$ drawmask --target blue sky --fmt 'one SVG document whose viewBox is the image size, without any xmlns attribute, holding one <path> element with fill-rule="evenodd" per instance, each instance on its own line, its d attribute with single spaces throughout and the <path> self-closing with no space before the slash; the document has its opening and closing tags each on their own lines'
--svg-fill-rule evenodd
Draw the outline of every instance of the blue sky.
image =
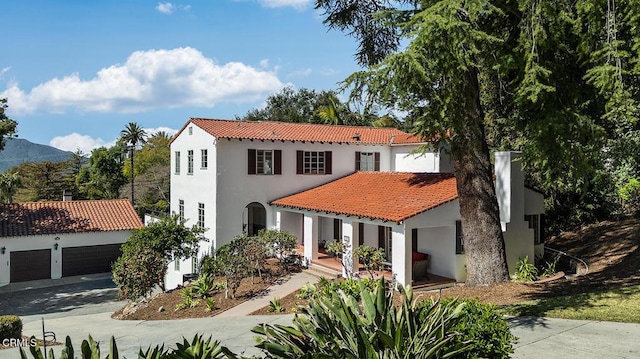
<svg viewBox="0 0 640 359">
<path fill-rule="evenodd" d="M 313 0 L 216 0 L 159 2 L 138 0 L 84 1 L 34 1 L 0 0 L 3 22 L 2 51 L 0 58 L 0 97 L 8 98 L 8 115 L 18 122 L 18 136 L 36 143 L 48 144 L 65 150 L 90 152 L 92 148 L 113 143 L 128 122 L 136 122 L 150 132 L 157 130 L 177 130 L 191 117 L 199 117 L 231 119 L 263 104 L 266 97 L 288 86 L 320 90 L 337 89 L 337 83 L 358 69 L 354 59 L 355 41 L 343 33 L 325 28 L 319 12 L 313 9 Z"/>
</svg>

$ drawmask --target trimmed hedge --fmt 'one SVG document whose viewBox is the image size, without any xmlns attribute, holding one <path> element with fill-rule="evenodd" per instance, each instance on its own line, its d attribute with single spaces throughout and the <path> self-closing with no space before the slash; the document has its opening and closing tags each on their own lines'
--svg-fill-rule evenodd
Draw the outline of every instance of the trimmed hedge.
<svg viewBox="0 0 640 359">
<path fill-rule="evenodd" d="M 0 340 L 14 338 L 19 340 L 22 336 L 22 323 L 20 318 L 16 316 L 12 315 L 8 315 L 4 316 L 0 316 Z"/>
</svg>

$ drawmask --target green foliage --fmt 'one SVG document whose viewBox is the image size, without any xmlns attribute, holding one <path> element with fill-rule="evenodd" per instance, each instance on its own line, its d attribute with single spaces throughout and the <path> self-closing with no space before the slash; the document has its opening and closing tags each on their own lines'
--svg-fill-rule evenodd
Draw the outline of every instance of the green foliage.
<svg viewBox="0 0 640 359">
<path fill-rule="evenodd" d="M 0 203 L 13 203 L 13 198 L 21 184 L 21 178 L 18 172 L 4 171 L 6 172 L 0 173 Z"/>
<path fill-rule="evenodd" d="M 184 227 L 184 221 L 176 215 L 163 217 L 159 220 L 139 229 L 134 230 L 132 235 L 122 246 L 122 255 L 113 265 L 113 281 L 120 289 L 120 296 L 132 300 L 149 295 L 156 285 L 163 286 L 164 278 L 167 268 L 167 263 L 174 258 L 181 258 L 185 259 L 194 256 L 198 253 L 199 243 L 202 238 L 203 229 L 196 226 L 190 228 Z"/>
<path fill-rule="evenodd" d="M 7 117 L 5 112 L 8 107 L 7 102 L 9 101 L 5 98 L 0 98 L 0 152 L 4 147 L 5 141 L 5 137 L 9 137 L 14 135 L 17 126 L 17 122 Z"/>
<path fill-rule="evenodd" d="M 149 295 L 157 285 L 163 285 L 167 263 L 162 255 L 143 245 L 139 245 L 134 248 L 133 245 L 117 259 L 112 268 L 112 277 L 114 282 L 119 288 L 119 296 L 131 300 L 135 300 L 141 297 L 145 297 Z"/>
<path fill-rule="evenodd" d="M 371 278 L 375 277 L 374 276 L 374 272 L 383 270 L 385 258 L 384 250 L 381 248 L 377 249 L 373 247 L 365 245 L 361 245 L 354 252 L 354 256 L 358 257 L 359 261 L 363 266 L 365 270 L 369 272 Z"/>
<path fill-rule="evenodd" d="M 269 230 L 261 230 L 258 235 L 266 247 L 272 249 L 276 257 L 280 262 L 282 266 L 285 270 L 288 270 L 286 260 L 294 251 L 298 245 L 298 239 L 288 231 L 271 229 Z"/>
<path fill-rule="evenodd" d="M 238 287 L 243 279 L 249 276 L 253 269 L 253 266 L 249 258 L 246 254 L 246 248 L 244 244 L 247 243 L 246 236 L 238 236 L 229 243 L 222 246 L 217 250 L 214 257 L 208 256 L 203 259 L 201 269 L 201 273 L 212 276 L 223 276 L 225 279 L 225 298 L 234 298 Z"/>
<path fill-rule="evenodd" d="M 538 271 L 534 264 L 529 262 L 528 256 L 524 256 L 526 257 L 520 259 L 517 264 L 515 273 L 513 275 L 513 280 L 524 281 L 535 281 L 538 277 Z"/>
<path fill-rule="evenodd" d="M 197 298 L 203 298 L 203 299 L 208 297 L 210 292 L 214 290 L 214 285 L 212 277 L 208 275 L 201 274 L 195 282 L 189 287 L 193 296 Z"/>
<path fill-rule="evenodd" d="M 0 318 L 0 342 L 4 339 L 9 339 L 14 338 L 19 339 L 22 335 L 22 322 L 20 318 L 16 316 L 12 315 L 2 315 Z"/>
<path fill-rule="evenodd" d="M 549 277 L 553 275 L 557 272 L 556 268 L 560 257 L 556 256 L 550 260 L 542 261 L 542 268 L 537 272 L 541 273 L 539 277 L 544 278 Z"/>
<path fill-rule="evenodd" d="M 197 306 L 200 304 L 200 300 L 194 298 L 194 292 L 193 292 L 191 287 L 186 287 L 181 290 L 181 292 L 182 302 L 177 304 L 175 310 L 176 311 L 182 310 L 188 308 L 192 308 Z"/>
<path fill-rule="evenodd" d="M 239 357 L 227 349 L 220 346 L 218 341 L 212 341 L 210 336 L 206 341 L 201 334 L 196 334 L 190 343 L 185 337 L 182 343 L 176 343 L 176 349 L 165 349 L 164 345 L 139 349 L 138 358 L 145 359 L 211 359 L 234 358 Z M 101 358 L 101 353 L 99 345 L 91 336 L 82 342 L 79 356 L 76 356 L 70 337 L 66 336 L 65 344 L 60 353 L 59 358 L 64 359 L 70 359 L 78 357 L 84 359 L 97 359 Z M 119 359 L 119 355 L 115 339 L 112 336 L 109 343 L 109 353 L 104 357 L 110 359 Z M 42 359 L 45 357 L 39 345 L 38 345 L 29 348 L 33 359 Z M 20 348 L 20 354 L 22 359 L 27 359 L 28 357 L 23 348 Z M 56 359 L 55 353 L 50 349 L 47 357 L 51 359 Z"/>
<path fill-rule="evenodd" d="M 205 301 L 206 308 L 205 309 L 206 312 L 211 312 L 215 310 L 216 308 L 216 302 L 215 298 L 206 298 Z"/>
<path fill-rule="evenodd" d="M 326 252 L 331 254 L 338 258 L 342 258 L 342 256 L 344 252 L 344 244 L 342 241 L 338 240 L 332 240 L 326 242 L 325 247 Z"/>
<path fill-rule="evenodd" d="M 269 303 L 269 309 L 272 313 L 273 312 L 279 313 L 284 311 L 284 308 L 281 306 L 279 298 L 275 297 L 271 299 Z"/>
<path fill-rule="evenodd" d="M 618 189 L 619 196 L 622 201 L 622 205 L 623 209 L 626 213 L 633 214 L 640 210 L 640 180 L 637 178 L 631 178 Z"/>
<path fill-rule="evenodd" d="M 465 303 L 464 310 L 456 324 L 453 326 L 452 330 L 460 334 L 456 337 L 443 348 L 443 354 L 461 345 L 470 344 L 471 346 L 470 350 L 455 355 L 450 358 L 462 359 L 483 358 L 509 358 L 514 351 L 513 345 L 518 339 L 509 332 L 509 326 L 496 306 L 488 304 L 482 304 L 475 300 L 462 300 L 451 298 L 446 298 L 441 300 L 441 305 L 447 305 L 459 303 Z M 419 306 L 424 310 L 421 314 L 426 316 L 435 302 L 431 300 L 423 301 Z"/>
<path fill-rule="evenodd" d="M 122 145 L 116 145 L 110 148 L 102 147 L 92 150 L 88 163 L 81 168 L 76 178 L 76 184 L 82 197 L 92 199 L 108 199 L 119 198 L 120 187 L 128 181 L 122 172 L 123 166 L 123 153 L 125 149 Z"/>
<path fill-rule="evenodd" d="M 464 308 L 464 303 L 456 306 L 435 304 L 426 317 L 420 318 L 421 310 L 412 303 L 413 296 L 411 288 L 407 288 L 405 298 L 401 307 L 396 309 L 390 296 L 385 295 L 384 281 L 379 281 L 374 291 L 361 286 L 361 301 L 340 291 L 332 292 L 330 296 L 323 295 L 310 301 L 308 306 L 295 316 L 293 326 L 271 325 L 265 324 L 256 327 L 252 330 L 261 336 L 258 346 L 271 358 L 405 358 L 409 357 L 436 358 L 439 351 L 457 335 L 451 330 Z M 446 354 L 467 350 L 463 345 Z"/>
<path fill-rule="evenodd" d="M 306 283 L 300 288 L 296 294 L 297 299 L 309 299 L 315 296 L 317 292 L 317 289 L 315 285 L 310 283 Z"/>
</svg>

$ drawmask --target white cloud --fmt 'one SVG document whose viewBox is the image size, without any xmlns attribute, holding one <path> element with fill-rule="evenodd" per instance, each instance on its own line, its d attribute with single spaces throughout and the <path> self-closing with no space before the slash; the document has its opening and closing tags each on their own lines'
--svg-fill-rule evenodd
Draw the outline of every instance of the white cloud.
<svg viewBox="0 0 640 359">
<path fill-rule="evenodd" d="M 3 75 L 8 72 L 11 68 L 10 66 L 8 67 L 7 67 L 0 69 L 0 79 L 2 79 Z"/>
<path fill-rule="evenodd" d="M 270 60 L 268 59 L 262 59 L 261 61 L 260 59 L 259 65 L 264 68 L 268 68 L 269 66 Z"/>
<path fill-rule="evenodd" d="M 176 6 L 171 3 L 167 2 L 168 3 L 158 3 L 158 5 L 154 8 L 158 11 L 164 14 L 171 14 L 176 10 Z"/>
<path fill-rule="evenodd" d="M 108 147 L 116 143 L 113 141 L 109 144 L 100 138 L 93 138 L 89 136 L 79 134 L 74 132 L 68 135 L 54 137 L 49 143 L 49 145 L 62 150 L 76 152 L 74 151 L 80 150 L 86 154 L 90 154 L 93 149 L 104 146 Z"/>
<path fill-rule="evenodd" d="M 80 134 L 75 132 L 67 135 L 54 137 L 49 143 L 50 146 L 66 151 L 74 152 L 80 150 L 85 154 L 90 154 L 92 150 L 101 147 L 110 147 L 115 145 L 118 139 L 117 137 L 108 142 L 100 138 L 94 138 L 90 136 Z M 154 128 L 143 128 L 144 131 L 150 136 L 158 132 L 162 131 L 166 132 L 171 137 L 179 131 L 168 127 L 161 126 Z"/>
<path fill-rule="evenodd" d="M 292 7 L 297 10 L 305 10 L 308 6 L 311 0 L 258 0 L 261 5 L 265 7 L 271 8 L 288 7 Z"/>
<path fill-rule="evenodd" d="M 287 75 L 287 78 L 300 78 L 307 77 L 312 73 L 312 69 L 310 68 L 305 68 L 307 69 L 302 69 L 293 71 Z"/>
<path fill-rule="evenodd" d="M 204 107 L 212 107 L 219 102 L 249 102 L 258 101 L 268 94 L 275 92 L 284 86 L 275 72 L 257 69 L 239 62 L 231 62 L 224 64 L 218 64 L 194 48 L 187 47 L 168 50 L 137 51 L 130 55 L 124 64 L 118 64 L 99 70 L 93 79 L 81 79 L 79 74 L 75 73 L 62 78 L 54 78 L 27 91 L 22 90 L 17 82 L 10 82 L 4 92 L 0 92 L 0 97 L 7 97 L 11 99 L 11 114 L 25 114 L 44 111 L 54 113 L 64 113 L 69 110 L 84 112 L 133 113 L 165 108 L 175 108 L 191 106 Z"/>
</svg>

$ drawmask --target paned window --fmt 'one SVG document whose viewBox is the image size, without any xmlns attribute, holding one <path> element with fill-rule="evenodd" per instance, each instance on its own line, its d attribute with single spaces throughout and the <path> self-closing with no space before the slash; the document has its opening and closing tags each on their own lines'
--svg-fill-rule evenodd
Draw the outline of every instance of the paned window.
<svg viewBox="0 0 640 359">
<path fill-rule="evenodd" d="M 206 149 L 201 149 L 201 169 L 207 169 L 208 167 L 208 150 Z"/>
<path fill-rule="evenodd" d="M 204 203 L 198 203 L 198 219 L 197 226 L 201 228 L 204 228 L 205 218 L 205 207 Z"/>
<path fill-rule="evenodd" d="M 194 152 L 193 150 L 189 150 L 188 153 L 188 174 L 193 174 L 194 166 L 194 162 L 193 164 L 194 158 Z"/>
<path fill-rule="evenodd" d="M 181 155 L 180 151 L 175 151 L 175 168 L 174 170 L 176 175 L 179 175 L 180 173 L 181 161 Z"/>
<path fill-rule="evenodd" d="M 297 151 L 297 165 L 296 174 L 332 174 L 332 151 Z"/>
<path fill-rule="evenodd" d="M 380 171 L 380 152 L 356 152 L 355 163 L 355 171 Z"/>
<path fill-rule="evenodd" d="M 275 175 L 280 175 L 282 172 L 281 164 L 282 150 L 264 150 L 248 149 L 248 174 Z"/>
<path fill-rule="evenodd" d="M 185 215 L 184 200 L 179 200 L 179 218 L 184 221 Z"/>
<path fill-rule="evenodd" d="M 459 219 L 456 222 L 456 234 L 455 232 L 456 240 L 456 254 L 464 254 L 464 249 L 463 234 L 462 223 Z"/>
</svg>

